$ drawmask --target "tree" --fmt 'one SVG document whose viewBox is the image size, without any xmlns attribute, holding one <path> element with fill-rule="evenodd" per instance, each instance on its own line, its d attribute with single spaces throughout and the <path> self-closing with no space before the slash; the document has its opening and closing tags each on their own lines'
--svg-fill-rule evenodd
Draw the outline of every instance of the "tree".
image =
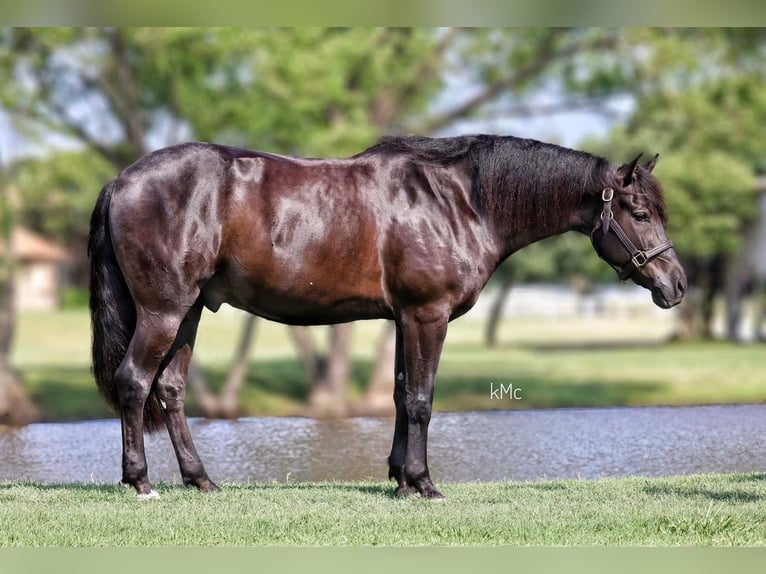
<svg viewBox="0 0 766 574">
<path fill-rule="evenodd" d="M 14 301 L 14 261 L 12 240 L 13 214 L 14 208 L 11 202 L 10 190 L 5 181 L 0 181 L 0 425 L 10 425 L 17 426 L 26 424 L 36 419 L 38 414 L 36 409 L 26 396 L 19 376 L 10 366 L 10 354 L 15 328 Z"/>
</svg>

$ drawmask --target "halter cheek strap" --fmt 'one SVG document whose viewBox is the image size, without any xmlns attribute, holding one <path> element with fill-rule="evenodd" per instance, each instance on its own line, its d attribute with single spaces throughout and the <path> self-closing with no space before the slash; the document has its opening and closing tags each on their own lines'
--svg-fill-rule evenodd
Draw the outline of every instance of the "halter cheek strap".
<svg viewBox="0 0 766 574">
<path fill-rule="evenodd" d="M 591 234 L 591 239 L 595 246 L 594 235 L 596 230 L 601 226 L 604 237 L 611 228 L 620 242 L 630 255 L 630 261 L 621 269 L 601 256 L 618 274 L 620 280 L 625 281 L 635 271 L 643 267 L 654 258 L 674 246 L 669 239 L 654 248 L 646 250 L 640 249 L 636 247 L 613 216 L 611 205 L 614 195 L 614 189 L 605 187 L 602 191 L 603 208 L 600 218 L 596 223 Z"/>
<path fill-rule="evenodd" d="M 609 230 L 612 217 L 611 203 L 614 196 L 614 190 L 611 188 L 605 188 L 602 192 L 603 209 L 601 217 L 603 232 L 605 235 Z"/>
</svg>

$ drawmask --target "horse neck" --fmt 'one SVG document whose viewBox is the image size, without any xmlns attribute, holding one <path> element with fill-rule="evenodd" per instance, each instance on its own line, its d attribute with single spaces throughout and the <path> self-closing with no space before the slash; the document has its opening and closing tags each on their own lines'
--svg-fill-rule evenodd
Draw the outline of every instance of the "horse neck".
<svg viewBox="0 0 766 574">
<path fill-rule="evenodd" d="M 492 213 L 490 217 L 492 226 L 495 231 L 500 258 L 504 259 L 513 253 L 531 244 L 546 238 L 562 234 L 574 230 L 588 233 L 584 230 L 587 225 L 583 223 L 583 214 L 585 210 L 579 204 L 567 209 L 557 209 L 553 211 L 547 211 L 543 209 L 535 209 L 522 218 L 517 218 L 505 211 Z M 556 190 L 549 192 L 555 194 Z M 518 200 L 524 201 L 523 197 Z"/>
<path fill-rule="evenodd" d="M 527 172 L 526 181 L 522 181 L 523 174 L 518 176 L 515 172 L 524 169 L 508 165 L 505 171 L 496 172 L 492 178 L 481 182 L 485 192 L 481 199 L 486 216 L 494 230 L 501 257 L 504 258 L 516 251 L 539 240 L 564 233 L 571 230 L 588 233 L 592 224 L 596 194 L 607 175 L 608 164 L 584 158 L 589 163 L 577 169 L 571 169 L 572 164 L 546 166 L 541 173 L 531 175 Z"/>
</svg>

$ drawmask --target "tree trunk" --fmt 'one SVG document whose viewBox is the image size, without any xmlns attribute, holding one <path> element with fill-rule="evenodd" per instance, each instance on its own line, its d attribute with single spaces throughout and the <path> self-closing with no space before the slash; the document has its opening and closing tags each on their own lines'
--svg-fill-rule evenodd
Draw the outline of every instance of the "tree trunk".
<svg viewBox="0 0 766 574">
<path fill-rule="evenodd" d="M 485 331 L 485 345 L 491 348 L 497 346 L 499 326 L 503 315 L 504 306 L 509 296 L 514 284 L 513 275 L 509 273 L 501 277 L 501 282 L 497 289 L 494 299 L 490 308 Z"/>
<path fill-rule="evenodd" d="M 687 262 L 686 267 L 689 279 L 689 284 L 694 286 L 687 294 L 685 300 L 679 307 L 678 323 L 671 339 L 678 340 L 709 339 L 713 338 L 713 323 L 716 297 L 722 289 L 723 270 L 725 265 L 725 260 L 723 256 L 716 256 L 709 260 L 694 260 Z"/>
<path fill-rule="evenodd" d="M 197 365 L 196 361 L 192 359 L 189 366 L 187 379 L 188 385 L 192 392 L 197 406 L 203 417 L 212 419 L 218 418 L 219 406 L 218 397 L 211 391 L 208 383 L 205 377 Z"/>
<path fill-rule="evenodd" d="M 348 412 L 348 387 L 350 372 L 350 348 L 352 329 L 351 322 L 330 326 L 330 343 L 328 356 L 325 365 L 317 378 L 313 380 L 308 402 L 308 413 L 312 416 L 319 418 L 334 418 L 346 416 Z"/>
<path fill-rule="evenodd" d="M 713 322 L 715 315 L 715 304 L 716 296 L 723 290 L 725 273 L 727 262 L 726 256 L 722 255 L 715 255 L 709 265 L 709 279 L 706 285 L 703 302 L 703 338 L 708 339 L 713 339 Z"/>
<path fill-rule="evenodd" d="M 396 345 L 396 330 L 394 321 L 387 321 L 378 341 L 376 359 L 364 397 L 353 407 L 353 413 L 357 415 L 370 416 L 388 416 L 394 414 L 395 410 L 393 401 L 394 381 L 393 377 Z"/>
<path fill-rule="evenodd" d="M 737 253 L 729 256 L 725 265 L 724 290 L 726 314 L 726 339 L 735 342 L 739 340 L 743 317 L 744 300 L 747 295 L 748 287 L 748 275 L 746 261 L 743 253 Z"/>
<path fill-rule="evenodd" d="M 13 259 L 11 206 L 7 196 L 7 190 L 4 186 L 0 191 L 0 384 L 0 425 L 21 426 L 36 420 L 39 414 L 36 408 L 27 397 L 18 374 L 10 367 L 10 356 L 15 328 L 15 315 L 13 271 L 14 263 Z"/>
<path fill-rule="evenodd" d="M 671 340 L 693 340 L 703 338 L 705 329 L 702 311 L 702 301 L 705 295 L 702 288 L 696 287 L 688 290 L 683 302 L 679 305 L 677 319 Z"/>
<path fill-rule="evenodd" d="M 766 342 L 766 280 L 760 278 L 756 283 L 755 294 L 754 294 L 756 302 L 754 314 L 754 319 L 753 330 L 754 340 L 758 342 Z"/>
<path fill-rule="evenodd" d="M 251 349 L 257 320 L 256 316 L 249 314 L 245 317 L 243 328 L 234 361 L 220 394 L 220 403 L 221 417 L 232 419 L 238 417 L 239 403 L 241 392 L 250 362 Z"/>
<path fill-rule="evenodd" d="M 225 382 L 218 396 L 211 392 L 207 381 L 193 360 L 190 365 L 188 378 L 189 384 L 194 393 L 198 407 L 205 418 L 218 418 L 233 419 L 238 416 L 241 392 L 249 364 L 252 350 L 252 342 L 257 321 L 257 316 L 248 314 L 245 318 L 234 360 L 230 368 Z"/>
<path fill-rule="evenodd" d="M 308 379 L 312 386 L 319 379 L 320 375 L 324 368 L 323 361 L 318 352 L 309 328 L 304 326 L 289 326 L 288 332 L 303 362 L 305 371 Z"/>
</svg>

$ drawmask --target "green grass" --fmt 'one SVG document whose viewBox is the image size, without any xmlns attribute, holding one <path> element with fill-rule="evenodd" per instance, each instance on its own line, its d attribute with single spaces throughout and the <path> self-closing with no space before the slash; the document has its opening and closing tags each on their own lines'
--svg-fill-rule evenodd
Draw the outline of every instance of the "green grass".
<svg viewBox="0 0 766 574">
<path fill-rule="evenodd" d="M 447 500 L 440 504 L 417 498 L 395 499 L 389 483 L 349 483 L 229 485 L 216 495 L 204 495 L 177 485 L 159 485 L 160 500 L 139 502 L 132 490 L 106 485 L 44 485 L 20 483 L 0 484 L 0 546 L 289 545 L 766 545 L 766 474 L 740 474 L 675 477 L 530 482 L 442 484 Z"/>
<path fill-rule="evenodd" d="M 765 401 L 766 397 L 762 374 L 766 363 L 763 346 L 716 343 L 663 344 L 672 326 L 669 318 L 635 318 L 584 319 L 572 318 L 506 320 L 501 327 L 502 345 L 491 350 L 482 346 L 483 321 L 463 317 L 451 324 L 439 369 L 435 395 L 435 409 L 445 411 L 586 406 L 711 404 Z M 46 420 L 66 420 L 112 416 L 97 395 L 89 370 L 89 319 L 85 310 L 50 313 L 24 313 L 20 318 L 13 360 Z M 309 389 L 301 366 L 289 341 L 286 327 L 260 320 L 254 346 L 253 360 L 242 396 L 242 413 L 248 415 L 300 415 Z M 242 319 L 233 313 L 204 314 L 195 354 L 213 386 L 222 384 L 237 341 Z M 352 394 L 360 395 L 368 379 L 381 323 L 367 321 L 354 325 Z M 522 388 L 520 401 L 490 399 L 490 382 Z M 324 343 L 323 331 L 316 330 L 317 342 Z M 187 400 L 188 412 L 196 414 L 192 400 Z"/>
</svg>

